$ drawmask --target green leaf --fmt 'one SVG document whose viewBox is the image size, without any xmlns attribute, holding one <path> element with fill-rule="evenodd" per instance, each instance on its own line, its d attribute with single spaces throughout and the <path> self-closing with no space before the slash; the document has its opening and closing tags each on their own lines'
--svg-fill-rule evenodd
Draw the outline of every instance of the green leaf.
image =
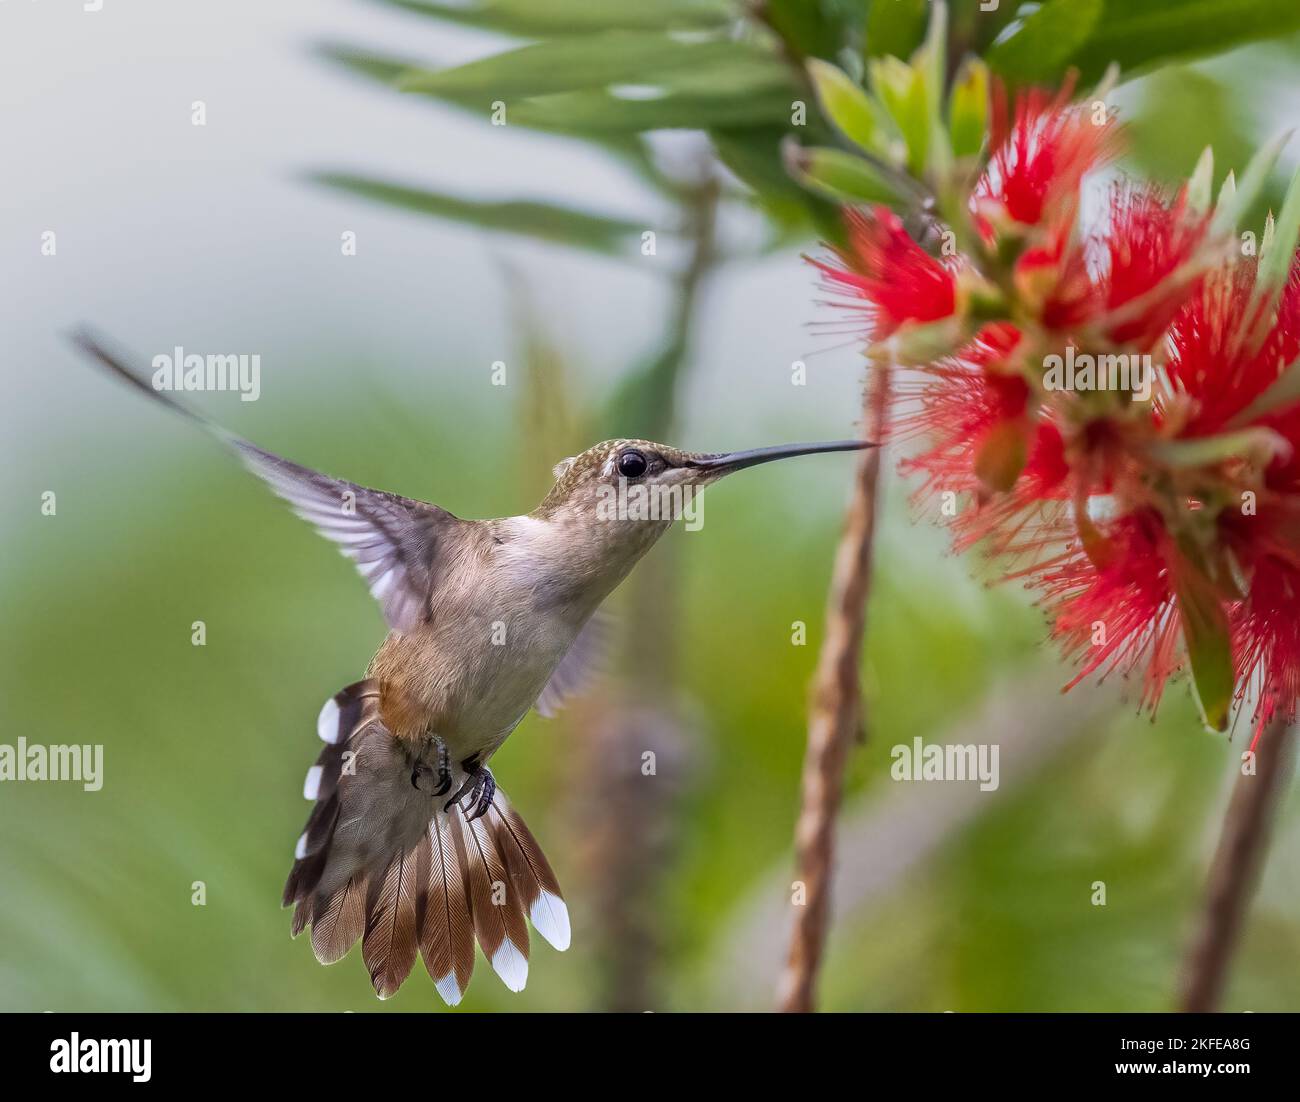
<svg viewBox="0 0 1300 1102">
<path fill-rule="evenodd" d="M 675 192 L 675 183 L 663 175 L 639 134 L 580 135 L 587 141 L 614 157 L 651 186 L 668 193 Z M 318 54 L 358 74 L 396 89 L 398 78 L 413 68 L 413 62 L 388 55 L 382 55 L 339 44 L 324 44 L 317 47 Z M 481 118 L 485 112 L 481 96 L 442 96 L 441 100 Z"/>
<path fill-rule="evenodd" d="M 1161 462 L 1176 468 L 1200 467 L 1224 462 L 1231 459 L 1247 459 L 1263 467 L 1275 457 L 1288 451 L 1289 445 L 1285 438 L 1273 429 L 1257 426 L 1237 429 L 1209 436 L 1163 442 L 1152 446 L 1151 452 Z M 1240 415 L 1232 420 L 1235 424 L 1245 418 Z"/>
<path fill-rule="evenodd" d="M 1180 181 L 1208 143 L 1212 144 L 1219 171 L 1232 164 L 1244 164 L 1258 146 L 1253 115 L 1243 112 L 1243 100 L 1223 82 L 1199 70 L 1185 66 L 1173 66 L 1148 76 L 1140 85 L 1141 97 L 1135 114 L 1127 120 L 1132 156 L 1143 172 L 1169 182 Z"/>
<path fill-rule="evenodd" d="M 824 4 L 819 0 L 764 0 L 761 10 L 761 18 L 777 31 L 783 41 L 793 47 L 798 58 L 812 57 L 833 58 L 843 43 L 843 29 L 833 11 L 833 5 Z M 651 5 L 655 0 L 647 0 Z"/>
<path fill-rule="evenodd" d="M 877 122 L 877 111 L 867 93 L 839 68 L 819 59 L 811 59 L 807 67 L 823 113 L 844 136 L 864 150 L 885 153 L 885 147 Z"/>
<path fill-rule="evenodd" d="M 386 4 L 419 14 L 461 24 L 527 37 L 621 29 L 653 29 L 718 27 L 734 20 L 735 12 L 728 0 L 603 0 L 490 0 L 478 3 L 442 2 L 435 0 L 383 0 Z"/>
<path fill-rule="evenodd" d="M 1300 401 L 1300 360 L 1296 360 L 1282 369 L 1275 380 L 1251 403 L 1227 423 L 1230 428 L 1246 425 L 1260 417 L 1279 411 Z"/>
<path fill-rule="evenodd" d="M 587 214 L 573 209 L 532 201 L 489 201 L 469 200 L 375 179 L 343 173 L 320 173 L 311 178 L 316 182 L 383 203 L 423 214 L 470 224 L 489 230 L 520 234 L 608 254 L 622 254 L 628 236 L 642 232 L 644 227 L 624 220 Z"/>
<path fill-rule="evenodd" d="M 1280 213 L 1272 227 L 1272 235 L 1261 249 L 1252 297 L 1252 308 L 1265 301 L 1275 299 L 1287 281 L 1294 262 L 1297 243 L 1300 239 L 1300 169 L 1293 176 Z"/>
<path fill-rule="evenodd" d="M 1013 82 L 1054 82 L 1065 72 L 1073 55 L 1088 39 L 1106 7 L 1106 0 L 1048 0 L 989 50 L 986 59 L 993 70 Z"/>
<path fill-rule="evenodd" d="M 952 89 L 949 113 L 950 138 L 954 156 L 958 158 L 973 156 L 979 153 L 983 145 L 987 124 L 989 93 L 989 72 L 987 66 L 977 59 L 970 59 L 964 65 Z"/>
<path fill-rule="evenodd" d="M 1213 148 L 1207 145 L 1199 159 L 1187 187 L 1187 200 L 1191 210 L 1201 213 L 1207 213 L 1211 207 L 1214 164 Z"/>
<path fill-rule="evenodd" d="M 758 47 L 726 39 L 685 42 L 661 32 L 613 31 L 595 34 L 552 39 L 509 50 L 453 68 L 438 70 L 411 70 L 399 81 L 402 90 L 463 99 L 471 94 L 501 100 L 601 87 L 612 84 L 661 84 L 666 76 L 679 68 L 710 71 L 721 65 L 751 66 L 758 75 L 770 77 L 780 65 L 769 52 Z"/>
<path fill-rule="evenodd" d="M 774 125 L 790 123 L 791 97 L 787 89 L 774 89 L 745 97 L 673 93 L 648 99 L 627 98 L 604 91 L 561 93 L 523 101 L 508 108 L 508 121 L 560 132 L 586 133 Z"/>
<path fill-rule="evenodd" d="M 912 67 L 921 73 L 924 89 L 922 100 L 926 130 L 926 154 L 915 170 L 919 176 L 928 166 L 934 176 L 943 179 L 950 175 L 952 156 L 948 131 L 941 116 L 942 108 L 946 101 L 947 47 L 947 4 L 942 0 L 934 0 L 926 39 L 913 56 Z"/>
<path fill-rule="evenodd" d="M 387 55 L 383 55 L 335 43 L 321 43 L 314 48 L 318 55 L 357 74 L 390 86 L 395 86 L 398 80 L 411 66 L 412 62 Z"/>
<path fill-rule="evenodd" d="M 1226 729 L 1235 689 L 1235 672 L 1228 615 L 1217 590 L 1203 571 L 1181 553 L 1177 561 L 1171 564 L 1175 594 L 1197 697 L 1203 719 L 1208 727 L 1218 732 Z"/>
<path fill-rule="evenodd" d="M 936 113 L 933 121 L 937 120 L 938 106 L 943 102 L 947 67 L 947 6 L 944 0 L 933 0 L 928 28 L 925 39 L 912 58 L 913 67 L 920 70 L 925 81 L 928 102 Z"/>
<path fill-rule="evenodd" d="M 1249 41 L 1278 37 L 1300 29 L 1300 5 L 1293 0 L 1106 0 L 1103 14 L 1097 19 L 1090 37 L 1068 60 L 1080 69 L 1084 81 L 1096 79 L 1112 62 L 1119 64 L 1127 77 L 1170 58 L 1220 53 Z"/>
<path fill-rule="evenodd" d="M 885 178 L 878 173 L 868 161 L 841 150 L 824 148 L 801 148 L 791 141 L 784 148 L 786 163 L 791 175 L 806 186 L 830 198 L 851 203 L 870 202 L 896 205 L 901 197 Z"/>
<path fill-rule="evenodd" d="M 925 170 L 930 141 L 930 118 L 925 74 L 922 70 L 891 56 L 869 62 L 869 70 L 872 87 L 889 112 L 906 145 L 908 166 L 914 176 L 921 177 Z"/>
<path fill-rule="evenodd" d="M 1231 173 L 1225 181 L 1211 224 L 1211 236 L 1225 235 L 1234 233 L 1242 217 L 1263 190 L 1283 148 L 1291 134 L 1287 132 L 1275 138 L 1265 146 L 1252 158 L 1238 184 Z"/>
<path fill-rule="evenodd" d="M 815 205 L 825 205 L 793 179 L 781 161 L 781 146 L 784 130 L 774 127 L 731 130 L 720 128 L 710 131 L 709 135 L 718 158 L 742 183 L 752 190 L 759 204 L 781 231 L 806 230 L 810 220 L 817 215 L 811 208 Z"/>
<path fill-rule="evenodd" d="M 892 56 L 902 59 L 909 58 L 925 37 L 928 19 L 928 0 L 873 0 L 866 22 L 864 47 L 867 58 Z"/>
</svg>

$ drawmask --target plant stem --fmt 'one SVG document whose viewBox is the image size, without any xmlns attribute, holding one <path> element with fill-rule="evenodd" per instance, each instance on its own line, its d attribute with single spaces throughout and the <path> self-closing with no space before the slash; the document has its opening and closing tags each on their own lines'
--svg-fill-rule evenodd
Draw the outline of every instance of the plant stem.
<svg viewBox="0 0 1300 1102">
<path fill-rule="evenodd" d="M 778 992 L 778 1007 L 785 1012 L 809 1012 L 815 1008 L 816 984 L 829 925 L 836 817 L 842 800 L 844 774 L 849 747 L 863 732 L 860 669 L 876 520 L 880 450 L 872 447 L 859 455 L 853 491 L 837 551 L 829 593 L 826 628 L 812 688 L 808 737 L 801 783 L 801 808 L 796 827 L 796 882 L 803 884 L 806 905 L 795 909 L 794 927 Z M 878 439 L 888 395 L 888 368 L 872 367 L 864 391 L 864 432 L 867 439 Z"/>
<path fill-rule="evenodd" d="M 1237 778 L 1210 871 L 1198 932 L 1186 958 L 1180 1005 L 1184 1012 L 1206 1012 L 1218 1009 L 1227 983 L 1229 969 L 1249 905 L 1264 863 L 1276 810 L 1295 761 L 1295 726 L 1280 712 L 1262 730 L 1255 748 L 1255 772 Z"/>
</svg>

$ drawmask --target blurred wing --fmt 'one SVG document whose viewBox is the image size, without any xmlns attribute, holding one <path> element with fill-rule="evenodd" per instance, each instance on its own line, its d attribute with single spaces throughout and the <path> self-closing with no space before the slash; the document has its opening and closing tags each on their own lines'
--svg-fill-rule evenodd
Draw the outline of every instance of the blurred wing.
<svg viewBox="0 0 1300 1102">
<path fill-rule="evenodd" d="M 597 611 L 584 626 L 544 687 L 535 705 L 537 712 L 547 718 L 552 718 L 568 699 L 588 688 L 602 670 L 612 632 L 611 617 L 603 611 Z"/>
<path fill-rule="evenodd" d="M 83 332 L 75 336 L 78 344 L 107 368 L 148 396 L 202 425 L 238 453 L 245 465 L 306 520 L 356 563 L 392 629 L 403 633 L 412 629 L 427 613 L 437 560 L 454 538 L 459 519 L 440 507 L 326 476 L 264 450 L 222 429 L 153 387 L 108 351 L 92 336 Z"/>
</svg>

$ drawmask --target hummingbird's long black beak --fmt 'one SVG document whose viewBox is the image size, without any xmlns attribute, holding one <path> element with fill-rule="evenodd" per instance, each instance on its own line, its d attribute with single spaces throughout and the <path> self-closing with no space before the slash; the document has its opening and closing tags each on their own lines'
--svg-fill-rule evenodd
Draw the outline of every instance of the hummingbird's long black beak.
<svg viewBox="0 0 1300 1102">
<path fill-rule="evenodd" d="M 848 440 L 805 444 L 780 445 L 726 453 L 693 456 L 686 462 L 690 465 L 719 475 L 775 460 L 810 454 L 856 450 L 878 446 L 871 441 Z"/>
</svg>

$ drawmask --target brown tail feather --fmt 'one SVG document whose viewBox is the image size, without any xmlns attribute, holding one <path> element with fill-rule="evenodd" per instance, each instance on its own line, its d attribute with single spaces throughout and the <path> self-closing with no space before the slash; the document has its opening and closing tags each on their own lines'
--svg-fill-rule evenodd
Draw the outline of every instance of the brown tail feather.
<svg viewBox="0 0 1300 1102">
<path fill-rule="evenodd" d="M 518 893 L 512 890 L 505 863 L 487 823 L 482 818 L 467 823 L 463 815 L 457 815 L 454 821 L 459 828 L 459 852 L 467 874 L 475 934 L 479 944 L 492 967 L 511 990 L 522 990 L 527 980 L 529 943 L 522 901 Z"/>
<path fill-rule="evenodd" d="M 334 892 L 323 909 L 317 911 L 311 921 L 311 943 L 317 959 L 324 964 L 332 964 L 343 958 L 362 935 L 366 926 L 366 907 L 367 885 L 365 877 L 355 877 Z"/>
<path fill-rule="evenodd" d="M 511 879 L 535 928 L 556 950 L 565 951 L 570 945 L 570 929 L 567 911 L 556 877 L 539 845 L 529 829 L 499 789 L 486 821 L 491 824 L 498 849 L 504 855 Z"/>
<path fill-rule="evenodd" d="M 420 947 L 426 969 L 444 1000 L 450 1005 L 457 1005 L 467 987 L 474 968 L 474 937 L 468 890 L 453 838 L 454 825 L 449 816 L 436 813 L 429 824 L 430 864 L 421 927 Z"/>
<path fill-rule="evenodd" d="M 382 999 L 392 997 L 410 973 L 418 951 L 417 894 L 424 889 L 426 882 L 416 877 L 420 859 L 418 851 L 423 847 L 427 861 L 428 838 L 426 834 L 414 849 L 393 856 L 384 877 L 370 891 L 362 950 L 363 958 L 378 996 Z"/>
<path fill-rule="evenodd" d="M 344 756 L 350 751 L 355 753 L 358 739 L 372 725 L 378 722 L 379 685 L 374 680 L 364 680 L 344 688 L 327 702 L 318 722 L 318 731 L 325 743 L 309 776 L 316 779 L 315 803 L 304 828 L 295 862 L 287 879 L 282 898 L 282 905 L 287 907 L 310 897 L 316 890 L 324 871 L 331 838 L 337 823 L 339 804 L 337 797 L 339 781 L 347 760 Z M 295 936 L 303 929 L 295 915 Z"/>
</svg>

